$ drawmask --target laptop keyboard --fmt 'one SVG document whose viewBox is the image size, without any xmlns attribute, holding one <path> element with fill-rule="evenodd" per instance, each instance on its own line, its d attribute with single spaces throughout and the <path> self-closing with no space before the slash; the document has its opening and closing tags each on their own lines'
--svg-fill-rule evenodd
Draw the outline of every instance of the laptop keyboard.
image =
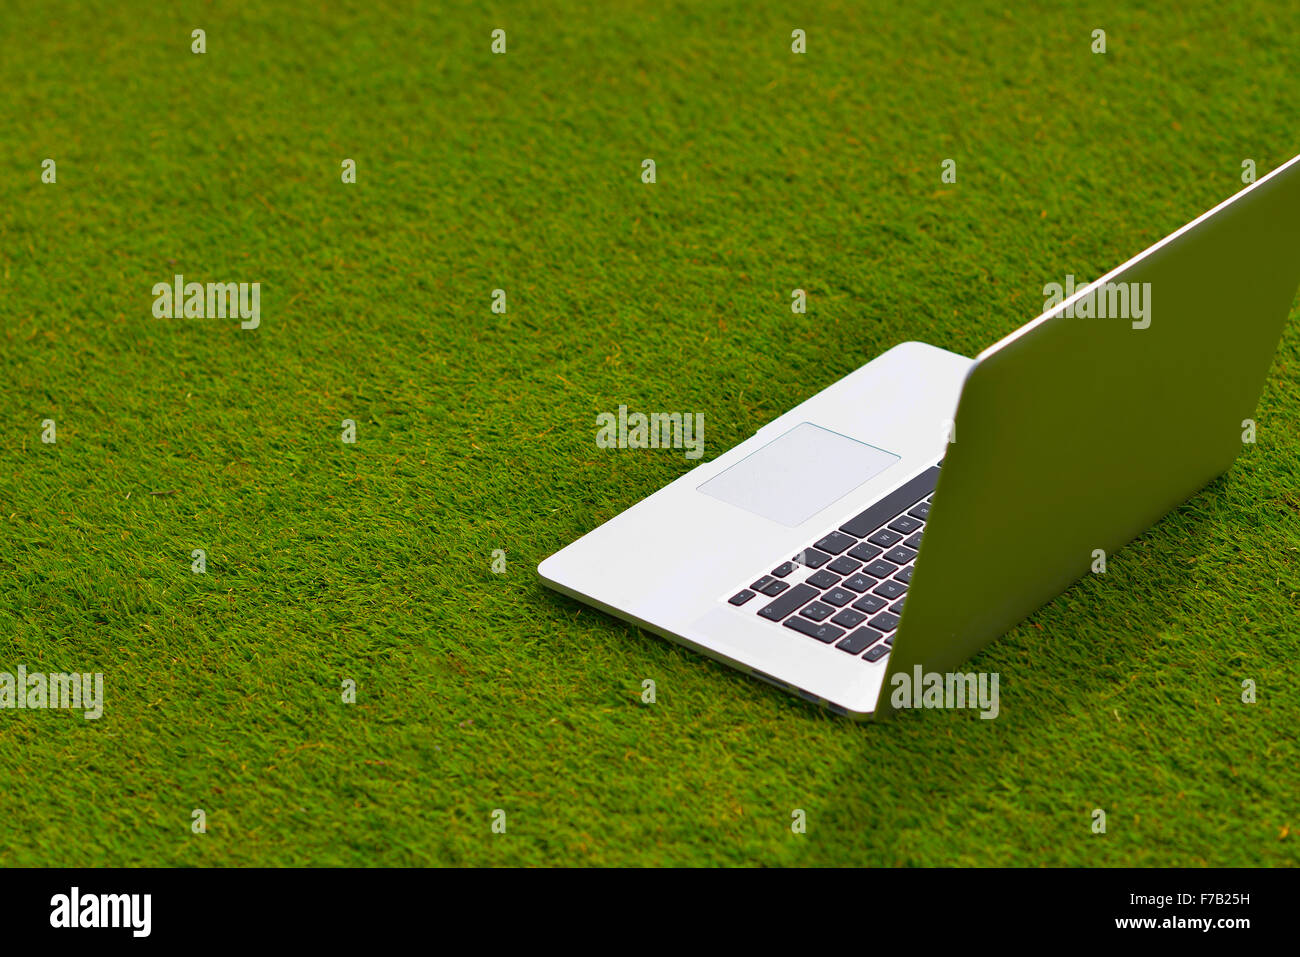
<svg viewBox="0 0 1300 957">
<path fill-rule="evenodd" d="M 729 598 L 730 604 L 798 634 L 811 638 L 868 662 L 879 662 L 890 652 L 940 470 L 933 466 L 788 560 L 781 563 Z"/>
</svg>

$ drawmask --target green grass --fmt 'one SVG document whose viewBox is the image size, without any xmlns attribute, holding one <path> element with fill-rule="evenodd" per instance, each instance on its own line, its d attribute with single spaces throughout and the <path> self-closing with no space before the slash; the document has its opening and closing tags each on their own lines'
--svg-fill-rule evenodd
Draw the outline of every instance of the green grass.
<svg viewBox="0 0 1300 957">
<path fill-rule="evenodd" d="M 897 342 L 917 338 L 970 356 L 1038 313 L 1045 281 L 1100 274 L 1238 189 L 1243 158 L 1265 172 L 1294 154 L 1300 14 L 1263 1 L 1180 4 L 770 3 L 459 4 L 423 13 L 393 2 L 151 4 L 18 3 L 0 21 L 0 670 L 104 671 L 107 713 L 96 723 L 70 712 L 0 711 L 0 865 L 386 864 L 1295 865 L 1300 854 L 1296 722 L 1300 701 L 1300 329 L 1293 314 L 1258 408 L 1259 438 L 1225 477 L 979 656 L 977 668 L 1001 673 L 1002 717 L 920 712 L 881 726 L 855 726 L 544 589 L 535 563 L 690 468 L 679 451 L 608 452 L 595 447 L 595 414 L 618 407 L 704 411 L 708 459 Z M 263 282 L 262 325 L 151 317 L 151 287 L 178 272 L 193 280 Z M 790 315 L 792 288 L 809 291 L 809 315 Z M 808 55 L 789 53 L 794 27 L 808 30 Z M 190 573 L 191 549 L 207 549 L 208 574 Z M 495 27 L 508 30 L 508 55 L 489 53 Z M 191 809 L 206 809 L 208 834 L 190 834 Z M 192 28 L 207 29 L 207 54 L 190 53 Z M 1092 29 L 1108 30 L 1108 53 L 1090 53 Z M 640 703 L 642 679 L 657 681 L 658 704 Z M 808 834 L 791 834 L 792 809 L 808 812 Z M 342 159 L 357 160 L 357 184 L 340 183 Z M 58 161 L 57 184 L 39 182 L 44 158 Z M 1258 704 L 1239 702 L 1244 678 L 1258 683 Z M 946 157 L 958 160 L 957 184 L 939 182 Z M 356 705 L 340 703 L 343 679 L 359 683 Z M 492 809 L 507 810 L 508 833 L 491 833 Z M 657 184 L 639 181 L 644 158 L 657 160 Z M 57 444 L 40 443 L 44 418 L 57 420 Z M 359 423 L 355 446 L 339 441 L 345 418 Z M 496 287 L 509 294 L 505 316 L 488 308 Z M 1110 815 L 1104 837 L 1089 828 L 1096 807 Z M 507 574 L 489 572 L 495 548 L 507 550 Z"/>
</svg>

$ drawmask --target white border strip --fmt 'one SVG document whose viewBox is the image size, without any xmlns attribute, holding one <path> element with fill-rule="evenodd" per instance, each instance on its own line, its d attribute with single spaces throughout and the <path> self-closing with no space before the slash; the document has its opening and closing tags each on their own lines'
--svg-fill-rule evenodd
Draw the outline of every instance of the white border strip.
<svg viewBox="0 0 1300 957">
<path fill-rule="evenodd" d="M 1299 154 L 1195 219 L 1136 255 L 1100 278 L 1078 290 L 1070 297 L 991 345 L 976 356 L 974 361 L 978 363 L 1016 340 L 1049 319 L 1057 316 L 1081 298 L 1192 229 L 1260 186 L 1300 162 Z"/>
</svg>

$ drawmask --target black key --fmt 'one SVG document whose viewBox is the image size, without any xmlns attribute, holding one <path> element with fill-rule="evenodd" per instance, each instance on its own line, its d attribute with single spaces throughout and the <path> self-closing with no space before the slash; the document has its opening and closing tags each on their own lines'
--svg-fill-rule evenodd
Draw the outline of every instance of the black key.
<svg viewBox="0 0 1300 957">
<path fill-rule="evenodd" d="M 931 505 L 929 501 L 924 501 L 909 509 L 907 514 L 923 520 L 928 519 Z"/>
<path fill-rule="evenodd" d="M 912 534 L 923 526 L 923 522 L 907 515 L 902 515 L 889 524 L 889 528 L 904 535 Z"/>
<path fill-rule="evenodd" d="M 898 598 L 906 592 L 906 585 L 893 580 L 882 581 L 877 587 L 873 589 L 873 593 L 886 599 L 891 600 Z"/>
<path fill-rule="evenodd" d="M 903 544 L 908 548 L 919 549 L 922 537 L 922 533 L 918 532 L 905 540 Z"/>
<path fill-rule="evenodd" d="M 847 588 L 855 592 L 863 592 L 875 585 L 877 580 L 869 576 L 861 574 L 855 574 L 846 579 L 842 583 L 843 587 Z"/>
<path fill-rule="evenodd" d="M 862 538 L 933 492 L 938 480 L 939 470 L 932 467 L 878 501 L 854 518 L 840 527 L 843 532 Z"/>
<path fill-rule="evenodd" d="M 796 616 L 784 622 L 785 626 L 826 643 L 834 641 L 845 633 L 843 629 L 830 624 L 814 624 Z"/>
<path fill-rule="evenodd" d="M 856 539 L 835 530 L 819 541 L 815 543 L 815 547 L 829 553 L 838 554 L 857 544 Z"/>
<path fill-rule="evenodd" d="M 858 596 L 852 592 L 838 587 L 825 592 L 822 596 L 822 601 L 838 607 L 843 607 Z"/>
<path fill-rule="evenodd" d="M 861 563 L 852 559 L 845 555 L 842 555 L 834 560 L 827 566 L 828 570 L 832 571 L 840 575 L 847 575 L 856 571 L 861 565 Z"/>
<path fill-rule="evenodd" d="M 787 617 L 819 594 L 819 590 L 805 584 L 799 584 L 789 589 L 774 601 L 759 610 L 758 615 L 773 621 L 779 621 Z"/>
<path fill-rule="evenodd" d="M 822 570 L 812 575 L 807 579 L 807 583 L 817 588 L 822 589 L 829 588 L 838 584 L 840 580 L 839 576 L 832 574 L 827 570 Z"/>
<path fill-rule="evenodd" d="M 897 616 L 887 612 L 883 612 L 868 622 L 871 626 L 883 632 L 893 631 L 897 626 L 900 619 Z"/>
<path fill-rule="evenodd" d="M 886 656 L 890 650 L 889 646 L 885 643 L 880 643 L 869 649 L 863 657 L 863 659 L 869 662 L 875 662 Z"/>
<path fill-rule="evenodd" d="M 880 633 L 869 628 L 863 627 L 850 634 L 836 645 L 836 647 L 850 654 L 857 655 L 877 641 L 882 637 Z"/>
<path fill-rule="evenodd" d="M 886 578 L 891 576 L 897 569 L 896 565 L 882 559 L 878 559 L 867 566 L 862 570 L 864 574 L 867 574 L 877 578 Z"/>
<path fill-rule="evenodd" d="M 869 537 L 867 541 L 886 548 L 891 546 L 902 540 L 903 536 L 886 528 L 882 528 Z"/>
<path fill-rule="evenodd" d="M 739 606 L 743 605 L 754 597 L 755 593 L 749 590 L 742 590 L 728 600 L 734 606 Z"/>
<path fill-rule="evenodd" d="M 884 644 L 892 648 L 894 642 L 895 634 L 891 634 L 885 639 Z"/>
<path fill-rule="evenodd" d="M 800 614 L 809 619 L 820 622 L 835 613 L 835 608 L 820 601 L 815 601 L 805 607 L 801 610 Z"/>
<path fill-rule="evenodd" d="M 792 560 L 812 569 L 817 569 L 830 560 L 830 556 L 813 548 L 808 548 L 794 557 Z"/>
<path fill-rule="evenodd" d="M 779 580 L 773 579 L 766 586 L 759 590 L 766 596 L 773 597 L 780 594 L 788 588 L 789 584 Z"/>
<path fill-rule="evenodd" d="M 760 591 L 776 580 L 770 576 L 764 576 L 751 584 L 750 588 Z"/>
<path fill-rule="evenodd" d="M 898 546 L 885 553 L 883 558 L 896 564 L 903 565 L 912 561 L 916 556 L 917 552 L 909 548 L 902 546 Z"/>
<path fill-rule="evenodd" d="M 796 566 L 793 562 L 785 562 L 773 570 L 771 574 L 780 578 L 785 578 L 795 570 Z"/>
<path fill-rule="evenodd" d="M 867 594 L 863 596 L 853 603 L 852 608 L 871 614 L 879 611 L 885 607 L 888 603 L 877 596 Z"/>
<path fill-rule="evenodd" d="M 896 615 L 901 615 L 906 597 L 905 595 L 889 607 L 890 612 Z"/>
<path fill-rule="evenodd" d="M 848 556 L 863 562 L 868 562 L 880 555 L 883 549 L 863 542 L 846 552 Z"/>
<path fill-rule="evenodd" d="M 914 566 L 910 565 L 904 568 L 903 568 L 894 576 L 895 580 L 901 581 L 908 585 L 911 582 L 914 570 Z"/>
<path fill-rule="evenodd" d="M 861 612 L 847 608 L 842 610 L 830 620 L 835 624 L 848 628 L 853 628 L 865 621 L 868 616 Z"/>
</svg>

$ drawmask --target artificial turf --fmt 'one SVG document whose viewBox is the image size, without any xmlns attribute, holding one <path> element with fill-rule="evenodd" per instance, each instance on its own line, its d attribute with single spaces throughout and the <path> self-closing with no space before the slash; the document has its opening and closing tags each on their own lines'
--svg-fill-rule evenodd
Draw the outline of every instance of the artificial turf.
<svg viewBox="0 0 1300 957">
<path fill-rule="evenodd" d="M 773 3 L 331 4 L 79 2 L 11 3 L 0 20 L 0 670 L 104 672 L 105 716 L 94 722 L 68 711 L 0 711 L 0 865 L 830 864 L 835 865 L 1294 865 L 1300 855 L 1296 721 L 1300 706 L 1300 332 L 1293 312 L 1257 411 L 1258 438 L 1226 476 L 980 655 L 972 667 L 1001 674 L 1001 716 L 922 711 L 879 726 L 853 725 L 541 587 L 536 562 L 692 467 L 679 451 L 598 449 L 594 416 L 618 408 L 705 412 L 706 461 L 897 342 L 918 339 L 971 356 L 1040 312 L 1045 282 L 1095 277 L 1239 189 L 1244 158 L 1264 173 L 1298 151 L 1300 9 L 1240 1 L 1188 4 Z M 186 280 L 262 282 L 261 324 L 152 316 L 152 285 Z M 808 315 L 791 314 L 792 289 L 808 291 Z M 794 28 L 807 30 L 807 54 L 790 52 Z M 191 53 L 192 29 L 206 29 L 207 53 Z M 190 571 L 194 548 L 207 550 L 207 574 Z M 490 52 L 495 28 L 507 30 L 507 54 Z M 57 183 L 41 182 L 43 159 L 57 160 Z M 341 442 L 342 419 L 357 422 L 356 444 Z M 356 160 L 356 184 L 340 181 L 343 159 Z"/>
</svg>

